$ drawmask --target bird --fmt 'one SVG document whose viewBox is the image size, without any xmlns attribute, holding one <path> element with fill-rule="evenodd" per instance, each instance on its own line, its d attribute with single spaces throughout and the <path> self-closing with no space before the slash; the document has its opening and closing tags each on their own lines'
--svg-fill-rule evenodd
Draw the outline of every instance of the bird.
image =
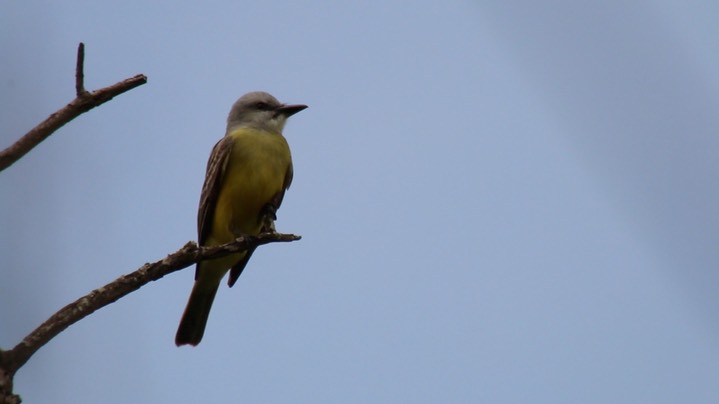
<svg viewBox="0 0 719 404">
<path fill-rule="evenodd" d="M 267 92 L 257 91 L 245 94 L 234 103 L 228 115 L 225 136 L 213 146 L 207 165 L 205 178 L 201 193 L 197 219 L 198 231 L 198 245 L 203 246 L 213 246 L 227 243 L 241 236 L 275 231 L 276 214 L 293 179 L 293 165 L 289 146 L 283 135 L 283 129 L 289 117 L 307 108 L 304 104 L 283 104 Z M 254 249 L 236 253 L 221 258 L 199 261 L 196 266 L 194 284 L 175 337 L 177 347 L 188 344 L 196 347 L 202 340 L 213 301 L 223 277 L 229 272 L 228 285 L 233 286 L 249 261 Z"/>
</svg>

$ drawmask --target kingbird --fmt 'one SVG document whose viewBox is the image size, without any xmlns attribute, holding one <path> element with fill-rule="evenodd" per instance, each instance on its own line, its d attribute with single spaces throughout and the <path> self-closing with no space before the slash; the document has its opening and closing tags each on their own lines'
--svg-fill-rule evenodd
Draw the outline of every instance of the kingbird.
<svg viewBox="0 0 719 404">
<path fill-rule="evenodd" d="M 225 136 L 214 146 L 208 162 L 198 210 L 198 242 L 200 246 L 213 246 L 227 243 L 243 235 L 257 235 L 263 232 L 274 231 L 276 213 L 293 178 L 293 168 L 289 146 L 282 134 L 287 118 L 305 109 L 307 105 L 295 104 L 283 104 L 267 92 L 252 92 L 242 96 L 233 105 L 228 116 Z M 221 258 L 197 262 L 193 289 L 176 333 L 175 342 L 177 346 L 188 344 L 195 346 L 202 340 L 212 303 L 223 277 L 229 271 L 228 285 L 232 287 L 247 264 L 254 249 Z"/>
</svg>

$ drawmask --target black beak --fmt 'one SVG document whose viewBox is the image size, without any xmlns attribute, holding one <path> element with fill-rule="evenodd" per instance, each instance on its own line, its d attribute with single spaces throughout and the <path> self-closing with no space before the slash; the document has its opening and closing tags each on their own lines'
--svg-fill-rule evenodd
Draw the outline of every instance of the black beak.
<svg viewBox="0 0 719 404">
<path fill-rule="evenodd" d="M 288 117 L 293 115 L 309 107 L 307 105 L 297 104 L 287 105 L 289 104 L 284 104 L 282 105 L 276 109 L 276 111 L 283 114 Z"/>
</svg>

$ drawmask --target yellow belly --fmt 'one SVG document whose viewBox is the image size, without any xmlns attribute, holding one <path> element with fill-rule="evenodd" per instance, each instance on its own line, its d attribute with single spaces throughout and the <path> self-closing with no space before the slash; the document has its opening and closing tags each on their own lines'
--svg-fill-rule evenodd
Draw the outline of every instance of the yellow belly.
<svg viewBox="0 0 719 404">
<path fill-rule="evenodd" d="M 260 213 L 264 206 L 279 192 L 283 190 L 286 174 L 291 163 L 291 156 L 286 140 L 280 135 L 241 127 L 228 135 L 234 138 L 233 147 L 223 178 L 223 182 L 215 209 L 211 232 L 206 244 L 219 244 L 228 242 L 242 234 L 258 235 L 261 226 Z"/>
</svg>

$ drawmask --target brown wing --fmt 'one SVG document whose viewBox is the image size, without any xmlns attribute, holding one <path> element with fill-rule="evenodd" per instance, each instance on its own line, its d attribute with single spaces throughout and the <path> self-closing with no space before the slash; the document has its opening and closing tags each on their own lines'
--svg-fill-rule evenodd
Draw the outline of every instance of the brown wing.
<svg viewBox="0 0 719 404">
<path fill-rule="evenodd" d="M 273 220 L 277 218 L 274 216 L 276 211 L 281 205 L 285 192 L 289 187 L 292 181 L 293 175 L 293 167 L 291 162 L 286 172 L 282 190 L 275 194 L 271 201 L 268 202 L 265 209 L 262 210 L 261 215 L 272 214 Z M 232 287 L 239 277 L 247 264 L 255 249 L 254 247 L 246 252 L 245 256 L 236 264 L 231 269 L 228 279 L 228 286 Z M 258 220 L 263 220 L 263 218 L 259 218 Z"/>
<path fill-rule="evenodd" d="M 233 141 L 231 137 L 224 137 L 214 146 L 207 165 L 205 181 L 201 192 L 200 203 L 198 211 L 198 242 L 200 246 L 204 245 L 210 233 L 214 215 L 214 211 L 222 184 L 225 171 L 228 163 L 232 148 Z"/>
</svg>

